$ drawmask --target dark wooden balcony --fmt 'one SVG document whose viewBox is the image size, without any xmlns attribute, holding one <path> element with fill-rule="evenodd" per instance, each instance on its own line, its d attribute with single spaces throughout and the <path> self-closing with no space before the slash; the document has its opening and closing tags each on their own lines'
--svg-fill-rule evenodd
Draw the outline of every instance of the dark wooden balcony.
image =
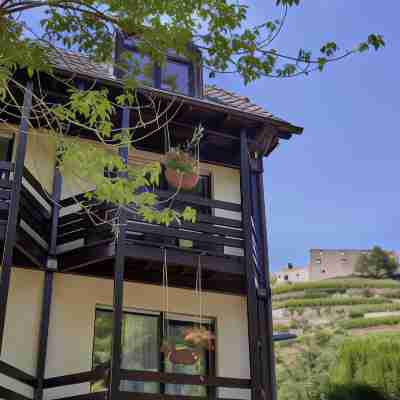
<svg viewBox="0 0 400 400">
<path fill-rule="evenodd" d="M 245 285 L 243 255 L 244 242 L 241 216 L 242 210 L 240 204 L 202 198 L 186 194 L 178 194 L 174 199 L 175 204 L 191 206 L 199 210 L 195 224 L 185 222 L 172 224 L 168 227 L 144 222 L 135 212 L 127 212 L 127 220 L 125 246 L 126 268 L 126 280 L 160 284 L 162 280 L 162 270 L 163 252 L 166 251 L 171 285 L 181 287 L 193 287 L 199 262 L 204 273 L 205 289 L 239 293 L 243 293 Z M 103 222 L 115 212 L 115 207 L 105 204 L 89 205 L 83 210 L 78 204 L 85 199 L 83 194 L 62 200 L 54 205 L 50 194 L 46 193 L 28 169 L 24 168 L 19 203 L 17 234 L 15 245 L 15 265 L 20 266 L 28 266 L 42 269 L 46 267 L 56 267 L 59 272 L 71 273 L 112 278 L 115 254 L 115 236 L 111 223 Z M 12 163 L 1 163 L 2 179 L 0 183 L 0 238 L 4 240 L 12 189 Z M 60 216 L 58 220 L 56 234 L 56 254 L 49 254 L 51 236 L 52 212 L 55 206 L 59 209 Z M 158 191 L 160 200 L 168 199 L 174 193 Z"/>
</svg>

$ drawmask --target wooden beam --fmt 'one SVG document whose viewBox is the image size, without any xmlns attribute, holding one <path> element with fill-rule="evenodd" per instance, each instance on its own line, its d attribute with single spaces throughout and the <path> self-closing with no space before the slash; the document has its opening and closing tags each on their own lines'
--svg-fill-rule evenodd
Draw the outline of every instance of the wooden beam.
<svg viewBox="0 0 400 400">
<path fill-rule="evenodd" d="M 27 373 L 9 364 L 4 361 L 0 360 L 0 373 L 32 387 L 36 387 L 36 380 L 34 377 Z"/>
<path fill-rule="evenodd" d="M 48 341 L 50 318 L 52 298 L 53 288 L 53 271 L 45 271 L 44 278 L 42 304 L 40 328 L 39 333 L 39 338 L 36 369 L 37 385 L 34 394 L 34 400 L 42 400 L 43 396 L 44 382 L 46 368 L 46 364 Z"/>
<path fill-rule="evenodd" d="M 219 377 L 199 375 L 193 375 L 177 373 L 168 373 L 149 371 L 139 371 L 121 370 L 121 379 L 144 382 L 155 382 L 167 384 L 192 385 L 196 385 L 231 388 L 238 388 L 247 389 L 251 387 L 251 383 L 250 379 L 232 378 Z"/>
<path fill-rule="evenodd" d="M 107 239 L 66 252 L 58 255 L 58 271 L 63 272 L 70 271 L 112 258 L 115 256 L 115 247 L 114 242 Z"/>
<path fill-rule="evenodd" d="M 13 253 L 16 240 L 16 235 L 22 179 L 24 162 L 26 153 L 27 139 L 32 102 L 33 83 L 30 80 L 25 88 L 23 108 L 19 132 L 19 137 L 15 160 L 15 166 L 11 196 L 10 207 L 8 217 L 2 262 L 1 277 L 0 304 L 0 355 L 2 354 L 3 346 L 3 341 L 5 322 L 12 265 L 13 259 Z"/>
<path fill-rule="evenodd" d="M 126 229 L 127 218 L 126 210 L 121 206 L 119 210 L 120 214 L 118 220 L 118 234 L 116 238 L 114 277 L 114 290 L 112 332 L 111 366 L 110 375 L 109 397 L 113 400 L 118 400 L 120 389 L 121 375 L 122 343 L 123 300 L 124 276 L 125 263 Z M 130 112 L 128 108 L 123 108 L 122 127 L 124 129 L 129 127 L 130 116 Z M 119 146 L 119 154 L 126 165 L 128 162 L 128 154 L 129 150 L 128 146 Z"/>
<path fill-rule="evenodd" d="M 0 386 L 0 398 L 6 400 L 32 400 L 27 397 L 2 386 Z"/>
<path fill-rule="evenodd" d="M 269 266 L 267 230 L 266 211 L 264 193 L 263 173 L 262 172 L 256 175 L 256 185 L 257 209 L 259 212 L 260 234 L 262 250 L 262 260 L 265 270 L 265 288 L 266 296 L 263 298 L 259 298 L 261 305 L 261 329 L 265 329 L 263 337 L 264 358 L 262 375 L 266 381 L 265 386 L 267 393 L 267 397 L 272 400 L 277 400 L 277 394 L 276 387 L 275 358 L 273 332 L 272 301 L 270 286 L 269 273 L 270 273 Z M 257 162 L 262 165 L 263 161 L 260 157 Z"/>
<path fill-rule="evenodd" d="M 244 275 L 244 269 L 242 257 L 209 255 L 202 255 L 202 265 L 205 270 L 236 275 Z M 141 245 L 139 241 L 132 241 L 128 240 L 125 249 L 125 256 L 133 260 L 140 259 L 157 262 L 161 262 L 160 247 Z M 168 264 L 188 267 L 197 268 L 198 264 L 198 255 L 204 251 L 199 250 L 195 251 L 190 249 L 170 248 L 173 246 L 166 246 L 168 249 Z"/>
<path fill-rule="evenodd" d="M 150 393 L 145 393 L 131 392 L 121 391 L 119 396 L 119 400 L 209 400 L 209 397 L 193 396 L 178 395 L 172 394 Z M 218 398 L 215 400 L 240 400 L 239 398 L 233 399 L 227 398 Z M 70 399 L 73 400 L 75 399 Z"/>
<path fill-rule="evenodd" d="M 247 305 L 248 327 L 249 347 L 250 369 L 250 376 L 253 382 L 252 393 L 252 400 L 262 399 L 259 392 L 260 382 L 259 358 L 258 333 L 257 308 L 257 304 L 255 280 L 255 272 L 251 261 L 252 249 L 252 234 L 251 219 L 252 215 L 251 210 L 251 193 L 250 170 L 249 151 L 246 131 L 242 129 L 241 136 L 241 144 L 240 148 L 241 158 L 240 181 L 241 188 L 243 215 L 242 219 L 245 238 L 245 245 L 244 250 L 246 263 L 245 267 L 247 287 Z"/>
</svg>

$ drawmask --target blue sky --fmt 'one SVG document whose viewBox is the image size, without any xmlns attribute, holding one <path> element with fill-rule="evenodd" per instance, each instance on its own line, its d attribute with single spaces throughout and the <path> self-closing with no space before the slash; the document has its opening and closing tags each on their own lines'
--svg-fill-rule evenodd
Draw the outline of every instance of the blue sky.
<svg viewBox="0 0 400 400">
<path fill-rule="evenodd" d="M 351 48 L 372 33 L 384 34 L 387 44 L 385 50 L 358 55 L 339 64 L 331 65 L 321 74 L 286 80 L 263 79 L 246 87 L 236 79 L 221 77 L 216 79 L 215 83 L 246 95 L 273 113 L 305 128 L 303 135 L 283 142 L 272 156 L 264 162 L 266 199 L 268 212 L 270 261 L 273 271 L 288 262 L 298 265 L 307 265 L 309 248 L 368 248 L 377 244 L 389 249 L 400 249 L 399 235 L 400 227 L 400 186 L 399 182 L 400 160 L 400 131 L 398 123 L 400 116 L 400 79 L 397 71 L 400 58 L 400 26 L 397 19 L 400 14 L 400 2 L 391 1 L 380 3 L 362 0 L 316 0 L 303 2 L 303 6 L 290 10 L 286 27 L 277 44 L 284 49 L 317 48 L 324 42 L 335 39 L 342 48 Z M 253 11 L 252 22 L 261 20 L 276 11 L 272 5 L 260 0 Z"/>
<path fill-rule="evenodd" d="M 398 172 L 400 168 L 400 131 L 397 121 L 400 116 L 400 80 L 397 70 L 400 59 L 400 26 L 397 19 L 400 14 L 400 2 L 388 1 L 381 5 L 376 2 L 361 0 L 302 0 L 303 5 L 290 9 L 285 29 L 276 44 L 281 49 L 295 52 L 300 48 L 318 49 L 323 42 L 334 40 L 345 50 L 366 39 L 369 33 L 382 33 L 387 41 L 385 50 L 357 55 L 341 63 L 329 66 L 322 74 L 317 73 L 310 76 L 283 80 L 264 78 L 245 87 L 237 77 L 221 76 L 211 81 L 225 88 L 245 95 L 275 114 L 305 128 L 303 135 L 281 143 L 279 147 L 265 163 L 265 182 L 268 217 L 270 258 L 273 271 L 288 262 L 298 265 L 307 265 L 309 248 L 369 248 L 377 244 L 389 249 L 400 249 L 399 237 L 400 217 L 399 213 L 400 195 Z M 247 0 L 251 6 L 250 23 L 259 23 L 272 16 L 277 18 L 279 9 L 273 5 L 275 1 Z"/>
</svg>

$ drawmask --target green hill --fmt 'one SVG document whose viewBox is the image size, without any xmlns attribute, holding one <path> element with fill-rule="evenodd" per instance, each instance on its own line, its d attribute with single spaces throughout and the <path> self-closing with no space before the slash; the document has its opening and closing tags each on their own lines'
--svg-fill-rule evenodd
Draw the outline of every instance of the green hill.
<svg viewBox="0 0 400 400">
<path fill-rule="evenodd" d="M 320 400 L 320 398 L 349 400 L 364 399 L 380 399 L 376 391 L 380 392 L 384 399 L 397 400 L 400 392 L 400 367 L 393 368 L 399 358 L 393 359 L 391 354 L 400 348 L 400 282 L 393 280 L 380 280 L 357 278 L 352 277 L 304 283 L 279 285 L 273 288 L 273 301 L 274 333 L 289 332 L 297 335 L 297 339 L 276 344 L 277 376 L 279 400 Z M 384 370 L 376 371 L 370 367 L 374 365 L 390 365 Z M 346 370 L 346 375 L 337 372 Z M 385 353 L 376 350 L 385 349 Z"/>
</svg>

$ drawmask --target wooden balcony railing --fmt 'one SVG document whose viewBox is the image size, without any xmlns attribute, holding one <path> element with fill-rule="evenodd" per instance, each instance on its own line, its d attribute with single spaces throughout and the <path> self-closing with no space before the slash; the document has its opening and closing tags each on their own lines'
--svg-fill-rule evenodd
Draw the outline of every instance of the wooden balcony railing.
<svg viewBox="0 0 400 400">
<path fill-rule="evenodd" d="M 197 375 L 149 371 L 127 370 L 121 369 L 121 381 L 154 382 L 164 384 L 191 385 L 198 385 L 207 387 L 251 390 L 251 380 L 243 378 L 231 378 L 202 375 Z M 44 389 L 51 389 L 84 383 L 91 383 L 97 380 L 103 379 L 108 388 L 109 382 L 109 368 L 102 366 L 90 371 L 67 375 L 48 378 L 44 380 Z M 206 400 L 208 397 L 194 396 L 188 396 L 157 393 L 143 393 L 128 391 L 118 391 L 118 399 L 137 399 L 160 400 L 170 400 L 174 399 L 181 400 Z M 65 400 L 70 400 L 78 398 L 82 400 L 102 399 L 106 398 L 107 391 L 102 391 L 59 398 Z"/>
<path fill-rule="evenodd" d="M 179 194 L 174 197 L 174 207 L 191 206 L 198 210 L 195 223 L 183 222 L 179 223 L 175 222 L 168 226 L 145 222 L 137 213 L 131 211 L 127 212 L 126 238 L 127 248 L 135 249 L 134 253 L 137 257 L 154 261 L 160 260 L 160 247 L 170 249 L 169 255 L 174 264 L 183 264 L 194 261 L 189 258 L 199 254 L 205 255 L 205 263 L 209 257 L 230 259 L 233 263 L 232 272 L 235 272 L 235 264 L 241 264 L 244 244 L 240 204 L 216 200 L 207 199 L 185 194 Z M 80 209 L 77 203 L 83 196 L 61 200 L 61 216 L 59 222 L 57 245 L 65 245 L 60 254 L 82 247 L 91 246 L 98 242 L 110 240 L 114 238 L 111 225 L 100 221 L 109 219 L 115 208 L 105 204 L 89 206 L 89 211 Z M 173 194 L 169 192 L 157 191 L 160 201 L 170 198 Z M 184 254 L 188 255 L 186 262 Z"/>
</svg>

